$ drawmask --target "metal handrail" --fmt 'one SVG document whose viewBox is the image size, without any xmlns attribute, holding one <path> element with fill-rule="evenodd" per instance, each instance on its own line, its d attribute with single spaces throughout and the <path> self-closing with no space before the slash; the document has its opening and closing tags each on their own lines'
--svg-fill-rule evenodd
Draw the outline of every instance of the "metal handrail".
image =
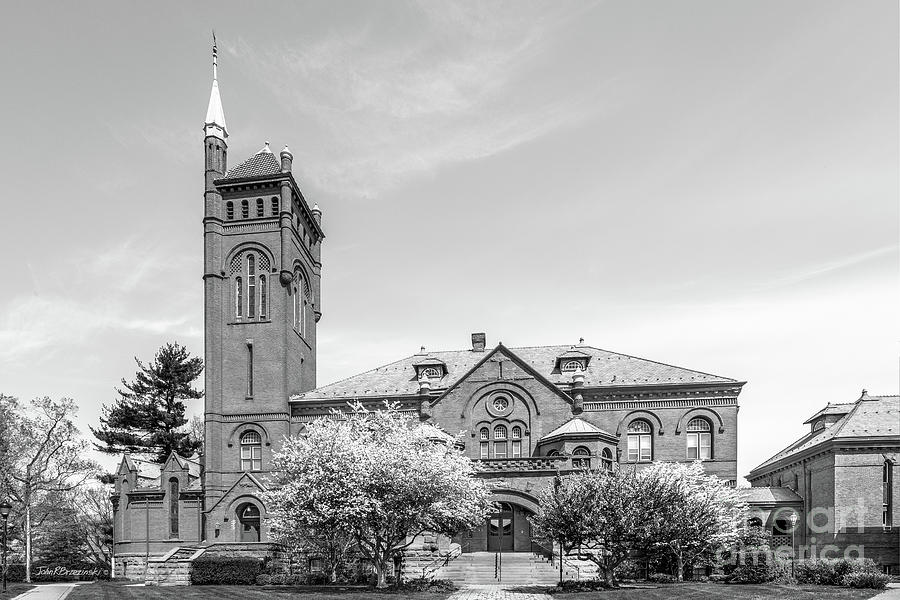
<svg viewBox="0 0 900 600">
<path fill-rule="evenodd" d="M 452 560 L 456 558 L 462 554 L 462 545 L 456 545 L 456 548 L 451 548 L 447 554 L 439 556 L 427 564 L 422 570 L 422 577 L 423 579 L 427 577 L 427 573 L 430 569 L 434 573 L 439 569 L 447 565 Z"/>
<path fill-rule="evenodd" d="M 559 557 L 562 565 L 563 565 L 574 570 L 576 575 L 576 580 L 580 580 L 580 566 L 572 562 L 561 552 L 556 552 L 553 548 L 552 542 L 550 547 L 548 547 L 539 540 L 535 538 L 531 538 L 531 544 L 537 546 L 545 551 L 542 555 L 549 557 L 552 565 L 555 557 Z"/>
</svg>

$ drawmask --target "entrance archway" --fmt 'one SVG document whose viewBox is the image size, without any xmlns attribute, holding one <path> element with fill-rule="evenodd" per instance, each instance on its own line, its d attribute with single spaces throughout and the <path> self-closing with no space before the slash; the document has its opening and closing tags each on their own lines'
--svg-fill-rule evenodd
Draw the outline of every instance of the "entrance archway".
<svg viewBox="0 0 900 600">
<path fill-rule="evenodd" d="M 514 534 L 515 530 L 514 521 L 514 512 L 513 507 L 508 503 L 502 502 L 497 504 L 495 511 L 488 516 L 486 520 L 487 538 L 487 551 L 513 551 L 514 545 Z"/>
<path fill-rule="evenodd" d="M 244 542 L 260 542 L 260 509 L 255 505 L 250 503 L 246 503 L 239 506 L 236 512 L 239 525 L 239 541 Z"/>
</svg>

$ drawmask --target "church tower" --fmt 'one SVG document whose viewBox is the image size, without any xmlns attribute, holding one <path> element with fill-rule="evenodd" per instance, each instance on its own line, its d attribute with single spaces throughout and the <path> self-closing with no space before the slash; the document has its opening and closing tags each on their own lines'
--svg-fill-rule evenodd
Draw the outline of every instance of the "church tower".
<svg viewBox="0 0 900 600">
<path fill-rule="evenodd" d="M 206 541 L 265 541 L 264 506 L 259 497 L 264 474 L 271 469 L 272 454 L 290 430 L 289 396 L 316 388 L 316 327 L 321 315 L 320 291 L 322 215 L 317 205 L 310 208 L 292 172 L 293 155 L 286 145 L 276 158 L 267 141 L 262 149 L 235 167 L 228 168 L 228 133 L 217 80 L 217 49 L 214 42 L 212 87 L 204 128 L 205 178 L 204 206 L 205 378 L 204 527 Z M 241 514 L 250 515 L 246 522 L 241 521 Z"/>
</svg>

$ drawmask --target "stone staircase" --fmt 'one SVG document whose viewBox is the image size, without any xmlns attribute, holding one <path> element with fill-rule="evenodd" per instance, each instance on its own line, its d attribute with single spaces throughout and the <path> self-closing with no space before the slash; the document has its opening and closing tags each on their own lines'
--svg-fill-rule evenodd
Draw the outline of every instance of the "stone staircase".
<svg viewBox="0 0 900 600">
<path fill-rule="evenodd" d="M 517 585 L 555 585 L 559 579 L 558 566 L 539 555 L 528 552 L 502 553 L 499 580 L 496 571 L 497 554 L 493 552 L 472 552 L 462 554 L 436 573 L 435 577 L 441 579 L 449 579 L 460 585 L 469 584 L 477 585 L 492 584 Z M 564 576 L 568 578 L 573 575 L 568 568 L 564 568 Z"/>
<path fill-rule="evenodd" d="M 203 548 L 186 546 L 176 548 L 159 557 L 150 557 L 145 574 L 145 585 L 165 586 L 184 585 L 190 585 L 190 579 L 192 566 L 191 562 L 206 550 Z"/>
</svg>

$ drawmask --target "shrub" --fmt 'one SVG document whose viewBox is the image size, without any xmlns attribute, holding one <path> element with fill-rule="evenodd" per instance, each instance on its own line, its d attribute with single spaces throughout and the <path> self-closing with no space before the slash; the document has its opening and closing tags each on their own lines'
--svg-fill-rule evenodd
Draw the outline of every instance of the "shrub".
<svg viewBox="0 0 900 600">
<path fill-rule="evenodd" d="M 208 557 L 201 556 L 193 562 L 193 568 L 191 576 L 191 583 L 195 585 L 213 585 L 217 584 L 234 585 L 253 585 L 261 573 L 262 563 L 261 559 L 250 557 L 218 557 L 214 556 Z"/>
<path fill-rule="evenodd" d="M 798 583 L 803 584 L 829 585 L 838 586 L 843 585 L 844 577 L 852 573 L 878 572 L 877 565 L 870 559 L 809 559 L 797 563 L 795 570 L 795 576 Z"/>
<path fill-rule="evenodd" d="M 309 573 L 305 578 L 305 583 L 308 585 L 324 585 L 329 583 L 329 578 L 325 573 L 317 572 L 315 573 Z"/>
<path fill-rule="evenodd" d="M 614 573 L 617 580 L 634 580 L 643 579 L 645 571 L 644 563 L 630 559 L 625 559 L 615 568 Z"/>
<path fill-rule="evenodd" d="M 256 577 L 256 585 L 260 585 L 262 586 L 267 585 L 271 585 L 272 581 L 273 575 L 263 573 Z"/>
<path fill-rule="evenodd" d="M 843 585 L 848 587 L 859 588 L 884 589 L 891 580 L 890 576 L 885 574 L 871 571 L 857 571 L 845 575 L 842 581 Z"/>
<path fill-rule="evenodd" d="M 398 590 L 418 592 L 451 592 L 457 589 L 453 581 L 446 579 L 430 579 L 422 577 L 408 580 L 401 582 L 397 587 Z"/>
<path fill-rule="evenodd" d="M 655 583 L 673 583 L 677 582 L 677 578 L 673 575 L 666 573 L 654 573 L 648 576 L 648 581 Z"/>
<path fill-rule="evenodd" d="M 553 594 L 558 593 L 563 593 L 586 592 L 609 589 L 604 579 L 595 579 L 593 580 L 565 580 L 558 583 L 555 587 L 550 589 L 549 593 Z"/>
</svg>

